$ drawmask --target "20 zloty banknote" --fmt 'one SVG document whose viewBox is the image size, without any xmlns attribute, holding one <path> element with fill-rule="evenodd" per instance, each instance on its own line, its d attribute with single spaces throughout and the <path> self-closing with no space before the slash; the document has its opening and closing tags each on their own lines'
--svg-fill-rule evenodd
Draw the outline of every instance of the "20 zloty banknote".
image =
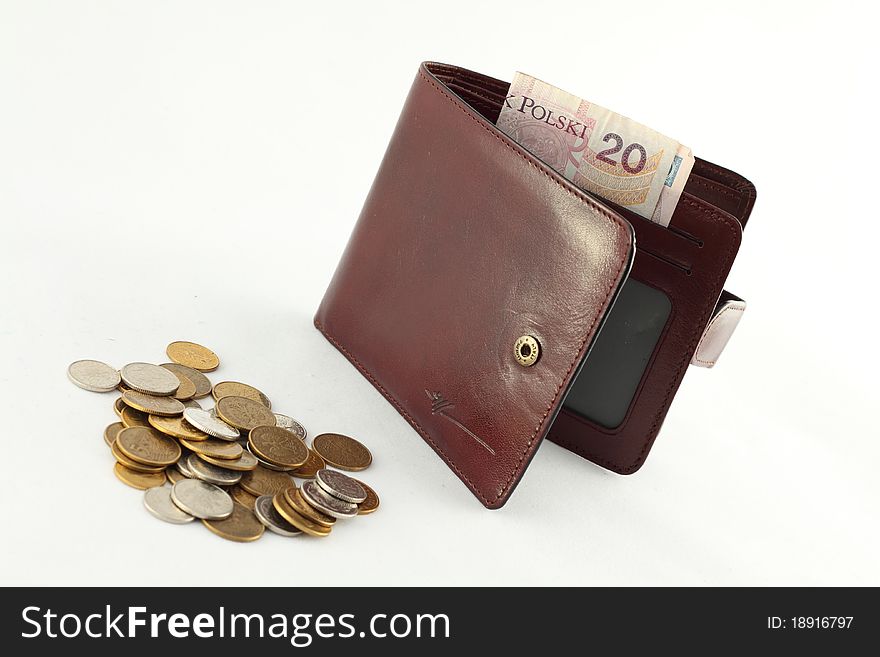
<svg viewBox="0 0 880 657">
<path fill-rule="evenodd" d="M 637 122 L 557 88 L 534 77 L 517 72 L 497 121 L 499 128 L 577 186 L 664 226 L 668 225 L 694 163 L 694 156 L 689 148 Z"/>
</svg>

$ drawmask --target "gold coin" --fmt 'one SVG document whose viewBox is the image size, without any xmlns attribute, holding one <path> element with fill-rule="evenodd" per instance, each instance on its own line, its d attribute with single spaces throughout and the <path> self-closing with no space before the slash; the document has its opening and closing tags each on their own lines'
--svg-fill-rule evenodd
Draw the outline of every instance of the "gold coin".
<svg viewBox="0 0 880 657">
<path fill-rule="evenodd" d="M 314 479 L 318 470 L 325 468 L 326 464 L 323 458 L 312 449 L 310 447 L 309 452 L 309 456 L 304 464 L 290 472 L 290 474 L 296 477 L 306 479 Z"/>
<path fill-rule="evenodd" d="M 309 450 L 303 442 L 296 435 L 285 429 L 273 426 L 258 426 L 250 430 L 248 441 L 251 449 L 256 455 L 273 464 L 283 467 L 296 468 L 305 464 L 309 456 Z M 224 398 L 219 404 L 229 398 Z"/>
<path fill-rule="evenodd" d="M 115 440 L 114 442 L 110 447 L 112 454 L 117 461 L 119 463 L 128 469 L 145 473 L 158 473 L 164 471 L 164 466 L 152 466 L 140 463 L 131 459 L 120 450 Z"/>
<path fill-rule="evenodd" d="M 132 408 L 133 407 L 125 406 L 120 413 L 121 422 L 128 428 L 138 426 L 145 427 L 149 427 L 148 415 Z"/>
<path fill-rule="evenodd" d="M 152 428 L 138 427 L 133 427 L 122 430 L 114 443 L 120 451 L 131 459 L 140 463 L 151 466 L 167 466 L 176 463 L 181 455 L 181 447 L 178 442 Z"/>
<path fill-rule="evenodd" d="M 241 457 L 243 449 L 239 443 L 209 438 L 210 439 L 199 441 L 193 441 L 186 439 L 180 439 L 180 444 L 190 450 L 200 455 L 206 455 L 218 459 L 233 460 Z"/>
<path fill-rule="evenodd" d="M 364 489 L 367 495 L 365 500 L 358 505 L 358 515 L 364 515 L 369 514 L 377 510 L 380 504 L 379 497 L 373 489 L 362 481 L 355 479 Z"/>
<path fill-rule="evenodd" d="M 291 487 L 284 491 L 285 500 L 291 507 L 301 515 L 318 524 L 325 527 L 330 527 L 337 521 L 334 517 L 327 515 L 308 504 L 303 497 L 299 488 Z"/>
<path fill-rule="evenodd" d="M 265 527 L 257 518 L 252 510 L 241 504 L 233 502 L 233 513 L 223 520 L 202 520 L 203 524 L 214 533 L 228 540 L 239 542 L 251 542 L 257 540 L 263 535 Z"/>
<path fill-rule="evenodd" d="M 123 410 L 126 406 L 123 401 L 121 396 L 114 401 L 114 412 L 121 418 Z"/>
<path fill-rule="evenodd" d="M 118 435 L 121 430 L 125 429 L 125 425 L 120 422 L 117 422 L 112 424 L 105 428 L 104 433 L 104 438 L 105 442 L 108 446 L 112 446 Z"/>
<path fill-rule="evenodd" d="M 165 470 L 166 476 L 168 480 L 172 485 L 177 482 L 187 478 L 176 468 L 170 467 Z"/>
<path fill-rule="evenodd" d="M 202 373 L 190 367 L 176 363 L 165 363 L 160 366 L 178 375 L 178 379 L 182 375 L 191 381 L 196 386 L 196 391 L 193 397 L 197 399 L 210 395 L 213 387 L 209 379 Z"/>
<path fill-rule="evenodd" d="M 257 496 L 264 495 L 273 495 L 282 491 L 293 484 L 292 480 L 285 472 L 273 471 L 262 466 L 258 466 L 256 469 L 249 471 L 243 473 L 240 484 L 245 490 Z"/>
<path fill-rule="evenodd" d="M 218 401 L 224 397 L 233 396 L 245 397 L 258 402 L 271 409 L 271 404 L 268 398 L 262 392 L 255 388 L 244 383 L 228 381 L 224 381 L 214 385 L 212 392 L 213 397 Z"/>
<path fill-rule="evenodd" d="M 283 493 L 280 492 L 273 496 L 273 505 L 280 515 L 291 524 L 307 534 L 317 537 L 321 537 L 328 536 L 331 531 L 331 527 L 326 527 L 314 522 L 306 517 L 302 515 L 289 505 Z"/>
<path fill-rule="evenodd" d="M 225 396 L 216 401 L 215 409 L 218 417 L 230 425 L 240 430 L 249 431 L 259 426 L 275 426 L 275 416 L 267 407 L 259 402 L 249 398 L 238 396 Z"/>
<path fill-rule="evenodd" d="M 185 408 L 182 403 L 172 397 L 164 396 L 155 396 L 132 390 L 123 393 L 122 398 L 126 405 L 142 412 L 154 415 L 167 416 L 175 416 L 182 415 Z"/>
<path fill-rule="evenodd" d="M 208 372 L 218 369 L 220 362 L 219 357 L 211 350 L 201 345 L 195 343 L 183 341 L 177 341 L 169 344 L 166 349 L 166 353 L 171 360 L 175 363 L 189 367 L 201 372 Z"/>
<path fill-rule="evenodd" d="M 227 491 L 233 499 L 236 502 L 243 505 L 252 510 L 254 509 L 255 504 L 257 497 L 242 488 L 238 484 L 228 489 Z"/>
<path fill-rule="evenodd" d="M 208 434 L 201 431 L 184 421 L 182 417 L 167 417 L 151 415 L 148 418 L 149 425 L 161 432 L 175 438 L 196 441 L 203 441 L 209 438 Z"/>
<path fill-rule="evenodd" d="M 332 433 L 325 433 L 315 437 L 312 442 L 312 448 L 329 464 L 343 470 L 354 471 L 366 469 L 372 463 L 372 456 L 369 450 L 362 444 L 356 440 L 345 435 Z"/>
<path fill-rule="evenodd" d="M 126 467 L 120 463 L 114 464 L 114 473 L 121 481 L 127 485 L 140 490 L 146 490 L 157 486 L 161 486 L 165 483 L 166 479 L 164 472 L 152 473 L 137 472 Z"/>
<path fill-rule="evenodd" d="M 207 462 L 230 470 L 241 471 L 249 471 L 254 469 L 259 465 L 257 460 L 248 450 L 243 450 L 241 456 L 237 459 L 233 460 L 225 459 L 220 459 L 204 454 L 199 454 L 200 458 Z"/>
<path fill-rule="evenodd" d="M 195 383 L 187 377 L 178 372 L 173 372 L 180 382 L 178 389 L 174 394 L 173 398 L 183 402 L 191 399 L 195 396 L 196 388 Z"/>
</svg>

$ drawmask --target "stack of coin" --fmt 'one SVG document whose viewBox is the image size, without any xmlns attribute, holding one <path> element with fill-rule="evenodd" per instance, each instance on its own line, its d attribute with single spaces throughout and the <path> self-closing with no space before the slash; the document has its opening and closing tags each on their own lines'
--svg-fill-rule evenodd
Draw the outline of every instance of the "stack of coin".
<svg viewBox="0 0 880 657">
<path fill-rule="evenodd" d="M 353 438 L 329 432 L 316 436 L 308 447 L 306 428 L 292 417 L 271 410 L 271 402 L 260 390 L 241 382 L 225 381 L 213 385 L 204 373 L 216 370 L 221 363 L 213 351 L 192 342 L 172 342 L 165 351 L 172 362 L 160 365 L 138 362 L 128 364 L 119 370 L 96 360 L 75 361 L 67 370 L 70 380 L 83 389 L 99 392 L 121 391 L 113 409 L 121 420 L 106 427 L 103 437 L 116 461 L 113 471 L 123 483 L 144 491 L 144 506 L 153 515 L 170 523 L 183 524 L 199 518 L 210 531 L 230 540 L 245 542 L 260 538 L 266 528 L 282 536 L 328 536 L 337 519 L 369 514 L 379 507 L 378 495 L 367 484 L 326 466 L 355 472 L 367 468 L 373 460 L 368 449 Z M 210 396 L 216 401 L 213 408 L 204 410 L 198 400 Z M 299 488 L 293 477 L 306 480 Z"/>
</svg>

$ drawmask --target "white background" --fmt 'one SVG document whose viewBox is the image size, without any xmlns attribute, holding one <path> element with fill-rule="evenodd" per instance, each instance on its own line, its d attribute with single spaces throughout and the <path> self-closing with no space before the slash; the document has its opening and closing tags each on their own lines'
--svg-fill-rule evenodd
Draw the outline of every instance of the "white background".
<svg viewBox="0 0 880 657">
<path fill-rule="evenodd" d="M 704 2 L 445 2 L 441 3 L 163 2 L 50 2 L 32 0 L 0 4 L 0 386 L 4 447 L 0 574 L 2 584 L 502 584 L 880 584 L 876 287 L 877 191 L 876 21 L 847 3 L 745 3 L 719 10 Z M 397 413 L 312 326 L 311 319 L 361 207 L 419 62 L 439 59 L 507 79 L 519 68 L 630 116 L 690 145 L 696 154 L 745 174 L 758 186 L 757 203 L 727 287 L 747 299 L 750 309 L 715 370 L 690 370 L 646 466 L 632 477 L 615 476 L 550 443 L 543 445 L 506 508 L 487 512 Z M 250 381 L 315 434 L 332 430 L 360 437 L 376 458 L 364 477 L 382 496 L 378 513 L 339 525 L 328 540 L 269 536 L 247 546 L 223 541 L 199 525 L 164 525 L 141 508 L 142 493 L 117 482 L 102 435 L 115 395 L 84 392 L 68 382 L 64 370 L 74 359 L 165 362 L 164 346 L 174 339 L 196 340 L 216 349 L 224 364 L 211 378 Z"/>
</svg>

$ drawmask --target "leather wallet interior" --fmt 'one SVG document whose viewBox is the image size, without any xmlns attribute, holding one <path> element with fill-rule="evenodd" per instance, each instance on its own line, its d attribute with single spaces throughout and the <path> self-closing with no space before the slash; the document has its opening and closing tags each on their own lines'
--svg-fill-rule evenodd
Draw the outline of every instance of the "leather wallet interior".
<svg viewBox="0 0 880 657">
<path fill-rule="evenodd" d="M 739 175 L 698 159 L 669 227 L 663 227 L 581 191 L 494 126 L 510 84 L 465 69 L 428 62 L 421 66 L 360 217 L 315 318 L 315 325 L 378 389 L 489 509 L 504 505 L 544 436 L 607 468 L 622 473 L 635 472 L 645 459 L 719 298 L 755 197 L 754 187 Z M 533 337 L 540 346 L 540 357 L 528 368 L 514 358 L 514 346 L 522 337 Z"/>
</svg>

